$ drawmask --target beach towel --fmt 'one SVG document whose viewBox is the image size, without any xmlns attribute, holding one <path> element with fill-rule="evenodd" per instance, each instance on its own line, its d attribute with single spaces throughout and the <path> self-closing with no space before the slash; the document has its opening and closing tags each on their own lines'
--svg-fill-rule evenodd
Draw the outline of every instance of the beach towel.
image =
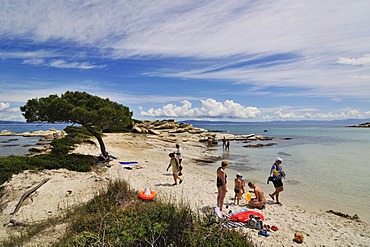
<svg viewBox="0 0 370 247">
<path fill-rule="evenodd" d="M 138 162 L 134 161 L 127 161 L 129 162 L 120 161 L 119 163 L 123 165 L 127 165 L 138 164 Z"/>
<path fill-rule="evenodd" d="M 135 169 L 139 169 L 143 167 L 141 166 L 140 166 L 138 162 L 134 161 L 126 162 L 120 161 L 122 162 L 118 162 L 122 165 L 123 168 L 130 170 Z"/>
</svg>

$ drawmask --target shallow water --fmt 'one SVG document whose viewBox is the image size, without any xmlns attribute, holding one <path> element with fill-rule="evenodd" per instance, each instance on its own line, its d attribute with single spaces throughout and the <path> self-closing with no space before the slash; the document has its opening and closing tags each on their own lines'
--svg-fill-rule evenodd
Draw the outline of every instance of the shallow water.
<svg viewBox="0 0 370 247">
<path fill-rule="evenodd" d="M 27 154 L 29 149 L 32 147 L 34 147 L 41 137 L 34 137 L 12 136 L 0 136 L 0 156 L 17 155 L 22 155 Z M 32 132 L 39 130 L 48 130 L 52 128 L 59 130 L 63 130 L 66 126 L 66 124 L 29 124 L 23 123 L 25 124 L 0 124 L 0 132 L 4 130 L 11 131 L 15 133 Z"/>
<path fill-rule="evenodd" d="M 223 151 L 221 142 L 213 152 L 214 154 L 230 161 L 230 173 L 241 172 L 248 180 L 252 180 L 261 185 L 266 194 L 273 192 L 273 185 L 265 183 L 272 164 L 277 156 L 283 158 L 283 167 L 288 177 L 284 180 L 285 190 L 281 195 L 281 201 L 285 199 L 325 210 L 333 209 L 351 215 L 358 214 L 362 220 L 370 222 L 370 195 L 368 191 L 370 187 L 370 182 L 368 178 L 370 174 L 370 129 L 356 128 L 350 128 L 342 126 L 296 126 L 230 125 L 210 125 L 196 126 L 213 130 L 222 130 L 238 134 L 260 134 L 274 137 L 274 140 L 265 142 L 277 142 L 275 146 L 256 148 L 245 148 L 243 142 L 231 142 L 230 151 Z M 209 169 L 215 169 L 220 164 L 216 163 Z M 292 137 L 292 140 L 283 140 L 282 137 Z"/>
</svg>

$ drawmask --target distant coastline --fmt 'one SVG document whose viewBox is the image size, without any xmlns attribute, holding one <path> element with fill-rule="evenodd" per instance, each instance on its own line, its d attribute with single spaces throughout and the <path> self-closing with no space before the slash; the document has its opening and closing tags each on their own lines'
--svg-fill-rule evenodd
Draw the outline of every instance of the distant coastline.
<svg viewBox="0 0 370 247">
<path fill-rule="evenodd" d="M 347 127 L 362 128 L 370 128 L 370 122 L 366 122 L 362 123 L 359 123 L 361 124 L 347 126 Z"/>
</svg>

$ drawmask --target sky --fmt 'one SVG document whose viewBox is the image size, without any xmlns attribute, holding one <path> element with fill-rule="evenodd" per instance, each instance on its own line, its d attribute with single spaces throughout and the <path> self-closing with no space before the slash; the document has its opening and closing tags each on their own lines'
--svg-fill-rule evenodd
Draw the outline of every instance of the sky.
<svg viewBox="0 0 370 247">
<path fill-rule="evenodd" d="M 176 0 L 32 0 L 0 0 L 0 120 L 25 121 L 19 108 L 32 98 L 46 97 L 53 94 L 61 95 L 67 91 L 81 91 L 117 102 L 129 107 L 135 119 L 145 120 L 164 119 L 184 120 L 189 119 L 235 121 L 310 120 L 370 119 L 370 0 L 257 0 Z"/>
</svg>

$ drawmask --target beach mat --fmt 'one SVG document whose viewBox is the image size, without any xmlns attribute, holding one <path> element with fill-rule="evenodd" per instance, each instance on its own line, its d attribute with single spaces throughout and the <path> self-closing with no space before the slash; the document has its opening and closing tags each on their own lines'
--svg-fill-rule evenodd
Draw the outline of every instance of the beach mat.
<svg viewBox="0 0 370 247">
<path fill-rule="evenodd" d="M 120 161 L 122 162 L 119 162 L 123 168 L 130 170 L 135 169 L 139 169 L 143 167 L 141 166 L 140 166 L 138 162 L 134 161 L 126 162 Z"/>
<path fill-rule="evenodd" d="M 138 164 L 138 162 L 134 161 L 127 161 L 129 162 L 120 161 L 119 163 L 123 165 L 131 165 Z"/>
</svg>

